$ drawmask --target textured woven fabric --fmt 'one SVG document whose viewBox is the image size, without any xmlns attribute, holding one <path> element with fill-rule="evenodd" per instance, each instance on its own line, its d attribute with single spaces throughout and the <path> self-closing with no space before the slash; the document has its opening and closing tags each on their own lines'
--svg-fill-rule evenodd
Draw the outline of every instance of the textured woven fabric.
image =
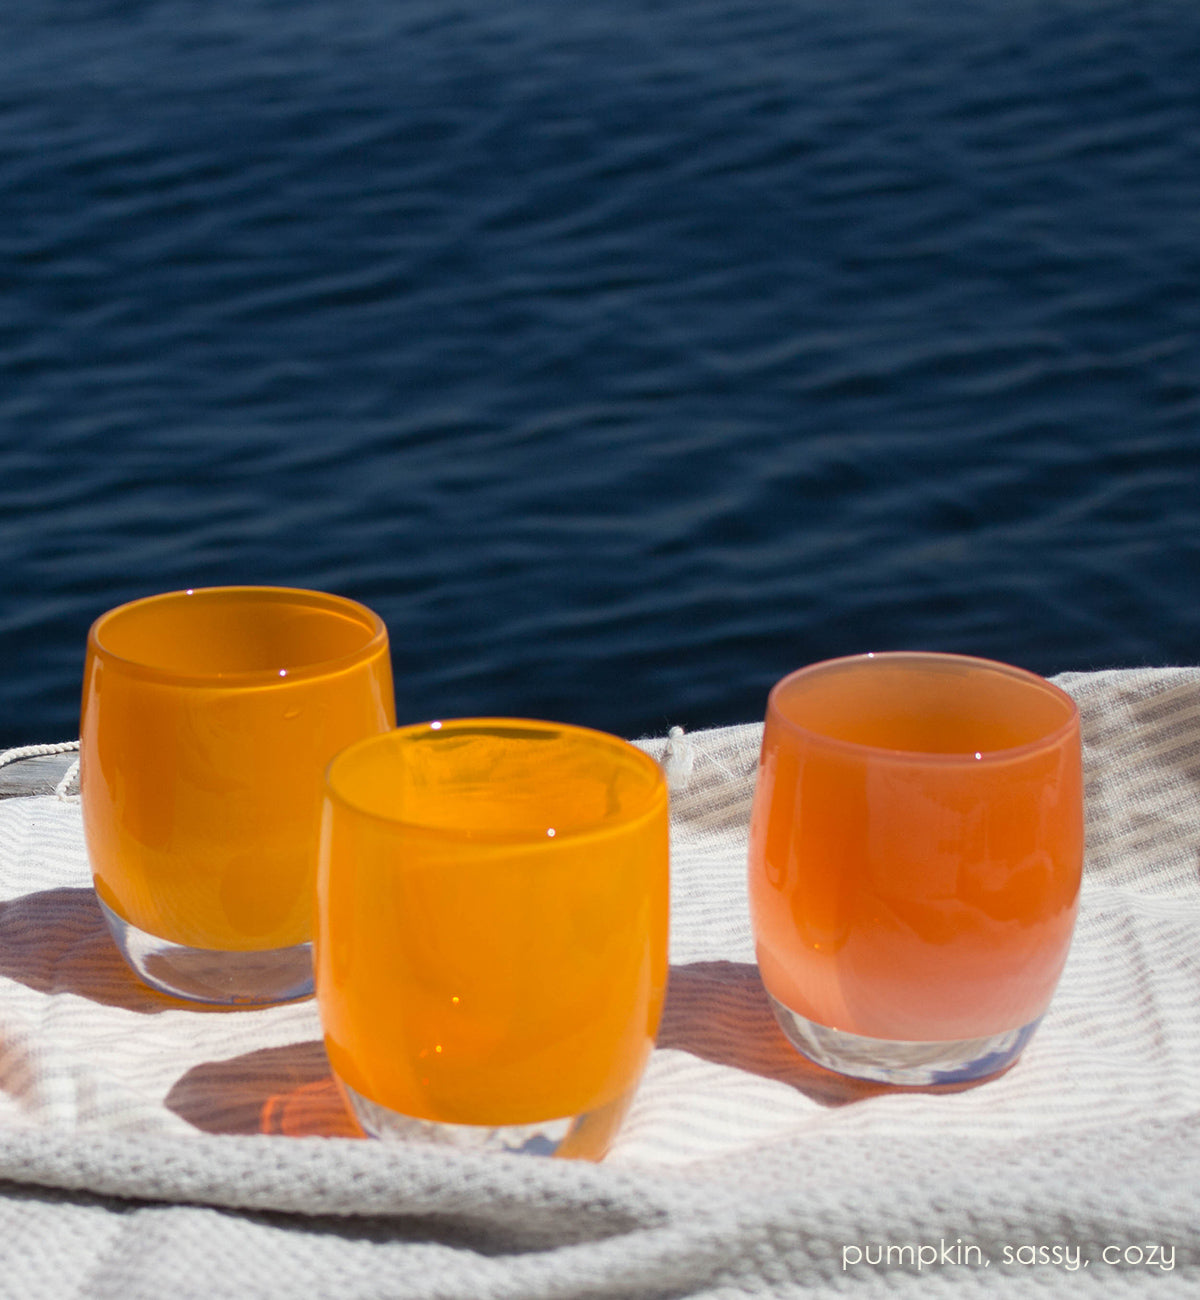
<svg viewBox="0 0 1200 1300">
<path fill-rule="evenodd" d="M 1098 1285 L 1112 1294 L 1196 1295 L 1200 1281 L 1200 668 L 1070 674 L 1056 680 L 1078 698 L 1084 718 L 1088 843 L 1083 904 L 1071 955 L 1052 1009 L 1018 1065 L 1000 1079 L 958 1093 L 905 1092 L 835 1080 L 801 1061 L 776 1028 L 756 974 L 744 882 L 747 825 L 761 728 L 755 724 L 642 743 L 674 772 L 671 979 L 661 1036 L 628 1121 L 602 1165 L 391 1146 L 355 1138 L 330 1080 L 313 1002 L 255 1011 L 192 1010 L 140 987 L 118 959 L 92 895 L 77 806 L 49 796 L 0 801 L 0 1297 L 99 1297 L 578 1297 L 1051 1294 Z"/>
</svg>

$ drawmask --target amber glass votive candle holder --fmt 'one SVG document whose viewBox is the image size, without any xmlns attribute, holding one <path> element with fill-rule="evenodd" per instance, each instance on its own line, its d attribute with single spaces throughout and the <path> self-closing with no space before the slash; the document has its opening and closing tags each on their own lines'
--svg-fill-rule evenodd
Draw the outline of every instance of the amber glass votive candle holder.
<svg viewBox="0 0 1200 1300">
<path fill-rule="evenodd" d="M 667 978 L 668 882 L 668 803 L 664 777 L 650 756 L 621 739 L 584 728 L 520 719 L 468 719 L 411 726 L 355 744 L 329 764 L 317 883 L 316 971 L 318 1005 L 333 1073 L 366 1134 L 462 1147 L 598 1159 L 605 1153 L 632 1100 L 657 1032 Z"/>
<path fill-rule="evenodd" d="M 1016 1061 L 1047 1009 L 1066 959 L 1077 912 L 1083 857 L 1083 808 L 1079 712 L 1072 698 L 1050 682 L 1015 667 L 973 657 L 930 653 L 884 653 L 825 661 L 787 676 L 770 692 L 750 829 L 749 891 L 759 970 L 780 1026 L 796 1048 L 821 1066 L 852 1076 L 904 1085 L 955 1084 L 986 1078 Z"/>
<path fill-rule="evenodd" d="M 312 995 L 313 888 L 325 765 L 351 742 L 394 726 L 393 686 L 386 629 L 377 614 L 355 601 L 318 592 L 268 587 L 224 587 L 173 592 L 126 604 L 99 617 L 89 632 L 83 693 L 80 783 L 85 835 L 100 906 L 123 957 L 144 981 L 165 993 L 200 1002 L 255 1006 Z"/>
</svg>

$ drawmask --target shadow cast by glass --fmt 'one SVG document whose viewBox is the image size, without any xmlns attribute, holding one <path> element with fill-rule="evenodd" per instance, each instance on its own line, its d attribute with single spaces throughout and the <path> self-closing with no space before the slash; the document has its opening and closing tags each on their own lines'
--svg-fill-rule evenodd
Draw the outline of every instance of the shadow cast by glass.
<svg viewBox="0 0 1200 1300">
<path fill-rule="evenodd" d="M 0 977 L 11 979 L 44 994 L 71 994 L 103 1005 L 144 1014 L 156 1014 L 185 1004 L 140 982 L 121 958 L 93 889 L 82 887 L 64 887 L 27 894 L 0 903 Z M 189 1002 L 189 1010 L 223 1012 L 225 1008 Z"/>
<path fill-rule="evenodd" d="M 336 1085 L 320 1039 L 283 1046 L 256 1050 L 225 1060 L 202 1063 L 188 1071 L 173 1085 L 164 1102 L 166 1108 L 198 1129 L 211 1134 L 236 1135 L 266 1134 L 292 1137 L 309 1136 L 359 1138 L 363 1136 Z"/>
<path fill-rule="evenodd" d="M 955 1093 L 981 1086 L 998 1077 L 955 1083 L 899 1086 L 843 1075 L 824 1068 L 796 1052 L 777 1019 L 754 963 L 707 961 L 672 966 L 657 1048 L 679 1050 L 711 1062 L 789 1085 L 821 1105 L 835 1107 L 890 1093 Z"/>
</svg>

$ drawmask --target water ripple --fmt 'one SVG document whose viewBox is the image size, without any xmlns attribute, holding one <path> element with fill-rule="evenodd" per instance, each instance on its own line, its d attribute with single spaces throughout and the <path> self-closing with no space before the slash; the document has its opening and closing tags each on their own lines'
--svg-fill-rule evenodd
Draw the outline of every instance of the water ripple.
<svg viewBox="0 0 1200 1300">
<path fill-rule="evenodd" d="M 1043 671 L 1195 659 L 1200 638 L 1200 239 L 1200 102 L 1195 91 L 1200 14 L 1173 0 L 948 5 L 929 0 L 600 3 L 346 0 L 74 0 L 66 7 L 11 0 L 0 23 L 0 536 L 0 745 L 74 734 L 85 627 L 108 604 L 153 590 L 212 582 L 265 581 L 329 587 L 368 600 L 390 622 L 405 716 L 502 711 L 564 717 L 628 734 L 758 717 L 770 681 L 803 661 L 862 648 L 919 645 L 997 655 Z"/>
</svg>

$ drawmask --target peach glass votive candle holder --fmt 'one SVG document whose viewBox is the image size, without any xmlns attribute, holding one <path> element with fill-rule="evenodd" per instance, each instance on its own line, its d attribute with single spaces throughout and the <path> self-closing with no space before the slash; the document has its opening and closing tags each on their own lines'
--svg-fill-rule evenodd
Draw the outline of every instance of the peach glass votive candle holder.
<svg viewBox="0 0 1200 1300">
<path fill-rule="evenodd" d="M 803 669 L 778 682 L 769 697 L 750 834 L 749 891 L 759 968 L 777 1018 L 793 1046 L 822 1066 L 849 1075 L 896 1084 L 960 1083 L 994 1074 L 1015 1061 L 1044 1015 L 1066 960 L 1078 906 L 1083 854 L 1083 808 L 1079 712 L 1069 695 L 1033 673 L 983 659 L 934 653 L 889 653 L 837 659 Z"/>
</svg>

